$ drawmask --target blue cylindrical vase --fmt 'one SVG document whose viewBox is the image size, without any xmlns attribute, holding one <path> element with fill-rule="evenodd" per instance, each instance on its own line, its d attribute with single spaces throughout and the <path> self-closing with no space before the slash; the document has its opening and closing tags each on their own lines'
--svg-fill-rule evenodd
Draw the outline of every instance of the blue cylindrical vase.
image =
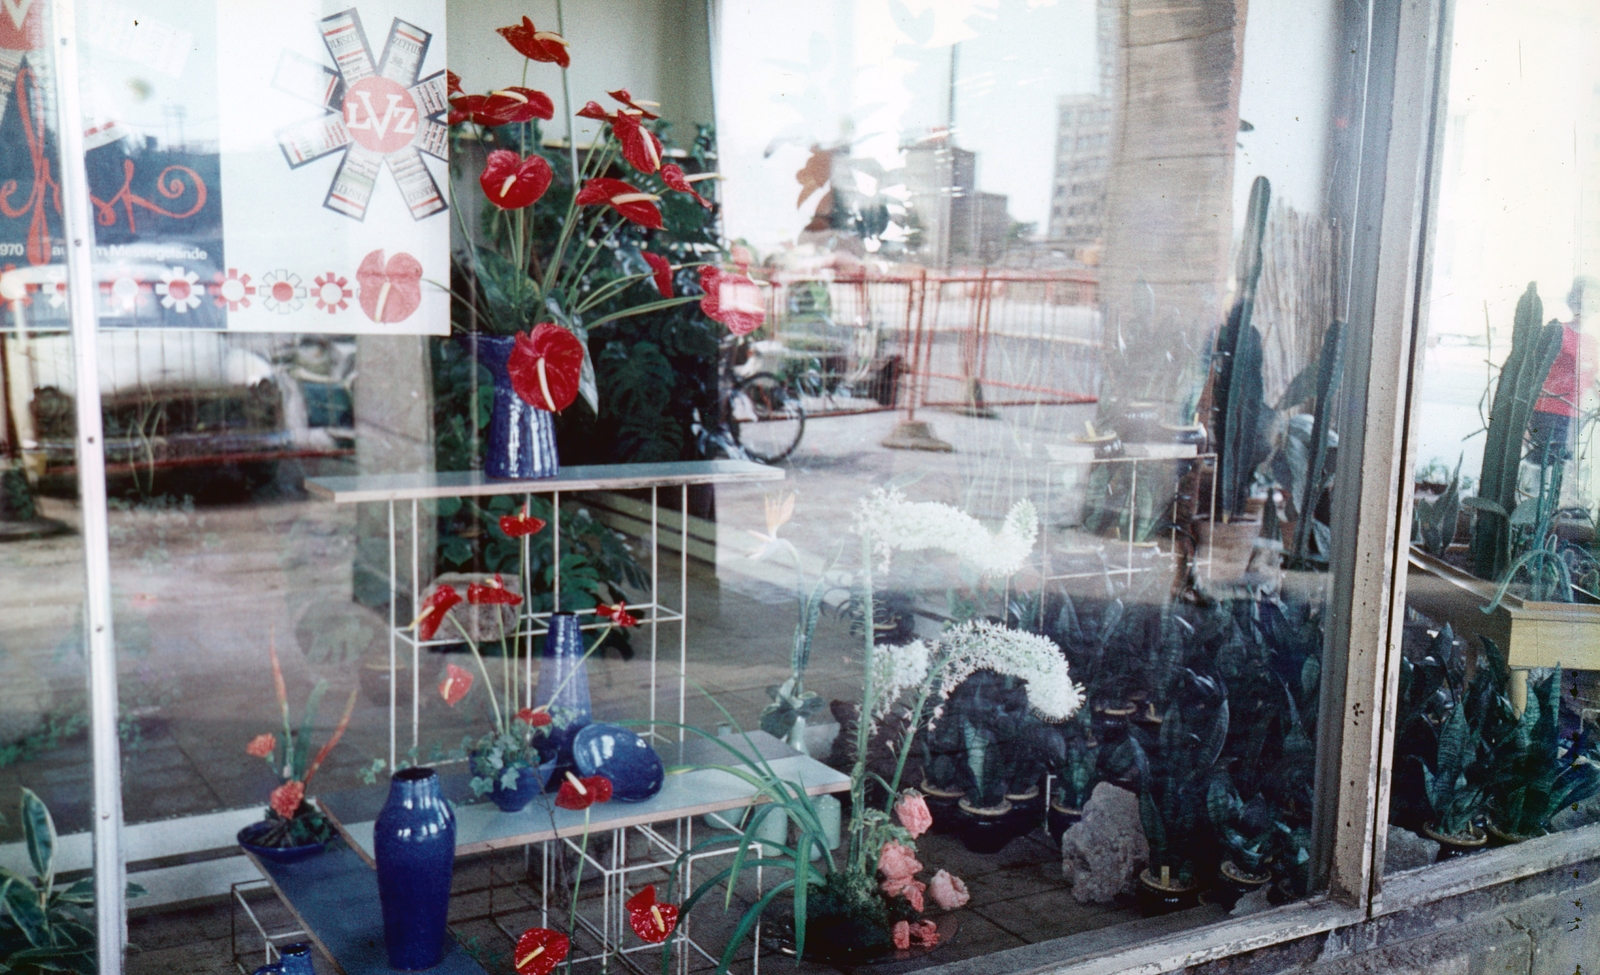
<svg viewBox="0 0 1600 975">
<path fill-rule="evenodd" d="M 544 786 L 548 791 L 558 788 L 566 773 L 574 769 L 573 741 L 578 732 L 594 720 L 584 657 L 585 649 L 578 616 L 571 613 L 555 613 L 548 619 L 549 631 L 544 640 L 538 684 L 535 696 L 535 705 L 546 706 L 557 722 L 539 745 L 542 759 L 547 762 L 554 760 L 555 765 Z"/>
<path fill-rule="evenodd" d="M 494 395 L 485 447 L 484 471 L 488 477 L 500 479 L 526 479 L 552 477 L 559 472 L 553 414 L 530 405 L 518 396 L 511 385 L 507 363 L 515 342 L 514 337 L 477 335 L 473 337 L 474 353 L 478 361 L 488 369 L 493 379 Z"/>
<path fill-rule="evenodd" d="M 295 943 L 286 946 L 281 950 L 280 959 L 281 970 L 284 975 L 315 975 L 312 959 L 312 949 L 310 943 Z"/>
<path fill-rule="evenodd" d="M 374 846 L 388 960 L 392 968 L 409 972 L 431 968 L 442 960 L 448 934 L 446 928 L 455 846 L 455 819 L 449 803 L 443 798 L 437 773 L 432 768 L 408 768 L 394 774 L 386 802 L 374 825 Z"/>
</svg>

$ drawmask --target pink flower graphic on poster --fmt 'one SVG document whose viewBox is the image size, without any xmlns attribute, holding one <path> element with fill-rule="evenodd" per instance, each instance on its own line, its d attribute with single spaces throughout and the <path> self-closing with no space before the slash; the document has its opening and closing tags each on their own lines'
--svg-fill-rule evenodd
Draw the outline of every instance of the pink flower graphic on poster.
<svg viewBox="0 0 1600 975">
<path fill-rule="evenodd" d="M 215 275 L 211 291 L 217 305 L 231 311 L 237 311 L 249 307 L 251 303 L 250 298 L 256 295 L 257 289 L 251 283 L 251 275 L 242 274 L 235 268 L 228 268 L 226 276 L 219 274 Z"/>
<path fill-rule="evenodd" d="M 349 306 L 348 301 L 353 295 L 353 291 L 347 287 L 348 279 L 331 271 L 318 276 L 314 280 L 316 307 L 320 310 L 333 314 L 346 310 Z"/>
<path fill-rule="evenodd" d="M 182 314 L 199 307 L 204 288 L 198 285 L 198 274 L 175 266 L 161 273 L 160 280 L 154 286 L 154 292 L 160 296 L 162 306 Z"/>
<path fill-rule="evenodd" d="M 285 269 L 277 269 L 263 275 L 258 291 L 267 310 L 280 314 L 288 314 L 299 310 L 304 304 L 307 297 L 307 291 L 299 275 L 294 274 Z"/>
</svg>

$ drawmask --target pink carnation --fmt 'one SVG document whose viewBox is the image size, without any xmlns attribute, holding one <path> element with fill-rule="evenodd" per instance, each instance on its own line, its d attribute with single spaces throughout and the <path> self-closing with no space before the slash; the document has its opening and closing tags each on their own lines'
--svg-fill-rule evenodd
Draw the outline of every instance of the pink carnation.
<svg viewBox="0 0 1600 975">
<path fill-rule="evenodd" d="M 939 940 L 937 926 L 932 920 L 925 920 L 909 925 L 909 934 L 920 944 L 930 946 L 937 945 Z"/>
<path fill-rule="evenodd" d="M 930 884 L 930 893 L 936 904 L 944 910 L 953 910 L 964 906 L 970 899 L 969 891 L 962 880 L 941 869 L 933 877 Z"/>
<path fill-rule="evenodd" d="M 888 880 L 904 880 L 909 879 L 922 870 L 923 866 L 916 860 L 913 849 L 893 841 L 885 844 L 880 853 L 878 868 Z"/>
<path fill-rule="evenodd" d="M 901 920 L 892 927 L 892 937 L 895 948 L 899 950 L 907 950 L 910 946 L 910 925 L 908 921 Z"/>
<path fill-rule="evenodd" d="M 932 816 L 922 795 L 915 791 L 907 791 L 902 797 L 895 807 L 895 813 L 901 825 L 907 829 L 913 839 L 917 838 L 924 834 L 932 825 Z"/>
<path fill-rule="evenodd" d="M 926 889 L 926 884 L 911 878 L 885 879 L 879 887 L 887 897 L 904 896 L 915 910 L 919 912 L 924 910 L 924 893 Z"/>
</svg>

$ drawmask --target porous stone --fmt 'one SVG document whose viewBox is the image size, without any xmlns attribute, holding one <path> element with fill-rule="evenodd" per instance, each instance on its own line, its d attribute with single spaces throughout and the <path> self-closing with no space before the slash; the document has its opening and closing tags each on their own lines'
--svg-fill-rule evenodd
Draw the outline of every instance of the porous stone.
<svg viewBox="0 0 1600 975">
<path fill-rule="evenodd" d="M 1387 835 L 1387 850 L 1383 872 L 1389 873 L 1421 867 L 1435 862 L 1439 849 L 1439 843 L 1390 824 Z"/>
<path fill-rule="evenodd" d="M 1142 827 L 1137 795 L 1102 781 L 1097 785 L 1083 809 L 1082 819 L 1067 830 L 1062 837 L 1063 873 L 1077 901 L 1082 904 L 1111 902 L 1120 894 L 1133 892 L 1138 874 L 1148 865 L 1149 849 Z"/>
</svg>

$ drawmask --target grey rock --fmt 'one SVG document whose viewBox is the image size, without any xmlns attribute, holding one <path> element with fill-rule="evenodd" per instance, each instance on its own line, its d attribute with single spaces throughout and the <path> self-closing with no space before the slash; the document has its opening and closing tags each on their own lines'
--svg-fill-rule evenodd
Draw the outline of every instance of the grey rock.
<svg viewBox="0 0 1600 975">
<path fill-rule="evenodd" d="M 1231 911 L 1231 916 L 1238 917 L 1267 910 L 1273 906 L 1269 899 L 1269 886 L 1264 886 L 1240 897 Z"/>
<path fill-rule="evenodd" d="M 1600 796 L 1595 796 L 1582 803 L 1565 807 L 1551 819 L 1550 828 L 1553 833 L 1581 827 L 1600 821 Z"/>
<path fill-rule="evenodd" d="M 1102 781 L 1098 784 L 1084 807 L 1081 821 L 1070 827 L 1062 836 L 1063 873 L 1079 903 L 1110 903 L 1119 894 L 1132 892 L 1139 873 L 1149 864 L 1149 848 L 1142 828 L 1137 795 Z"/>
<path fill-rule="evenodd" d="M 1387 849 L 1384 867 L 1384 874 L 1426 866 L 1435 862 L 1439 849 L 1439 843 L 1390 824 L 1387 834 Z"/>
</svg>

